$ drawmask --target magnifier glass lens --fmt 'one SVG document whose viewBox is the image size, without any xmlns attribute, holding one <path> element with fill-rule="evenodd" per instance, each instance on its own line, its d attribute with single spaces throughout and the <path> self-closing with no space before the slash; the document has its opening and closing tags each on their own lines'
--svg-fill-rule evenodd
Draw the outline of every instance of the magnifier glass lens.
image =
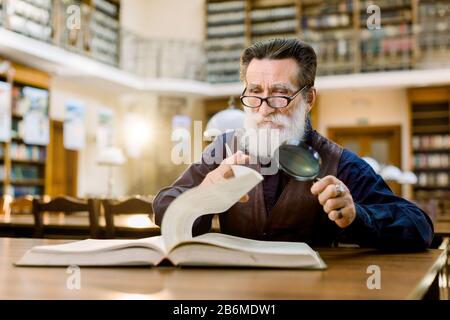
<svg viewBox="0 0 450 320">
<path fill-rule="evenodd" d="M 320 160 L 317 153 L 304 146 L 300 147 L 299 145 L 290 145 L 286 144 L 279 147 L 279 160 L 280 166 L 284 171 L 298 180 L 311 180 L 315 178 L 318 174 L 320 170 Z"/>
</svg>

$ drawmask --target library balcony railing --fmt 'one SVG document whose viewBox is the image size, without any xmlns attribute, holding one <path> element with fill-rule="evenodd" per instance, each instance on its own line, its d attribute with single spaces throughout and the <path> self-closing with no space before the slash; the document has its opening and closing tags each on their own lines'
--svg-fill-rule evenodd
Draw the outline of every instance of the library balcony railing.
<svg viewBox="0 0 450 320">
<path fill-rule="evenodd" d="M 183 40 L 154 39 L 142 37 L 135 33 L 120 26 L 118 19 L 86 4 L 80 4 L 73 0 L 62 0 L 58 1 L 44 0 L 25 1 L 21 0 L 0 0 L 0 27 L 13 31 L 31 38 L 51 44 L 71 52 L 79 54 L 128 72 L 147 78 L 168 78 L 194 80 L 204 80 L 206 67 L 205 51 L 202 42 Z"/>
<path fill-rule="evenodd" d="M 85 56 L 145 78 L 165 78 L 194 80 L 214 83 L 239 82 L 239 56 L 242 49 L 248 41 L 245 37 L 226 36 L 203 42 L 146 38 L 121 27 L 118 18 L 75 0 L 62 0 L 58 1 L 44 0 L 0 0 L 0 26 L 4 28 Z M 318 76 L 390 71 L 395 70 L 410 70 L 442 68 L 450 66 L 450 39 L 448 32 L 450 24 L 449 15 L 445 10 L 431 10 L 423 4 L 420 8 L 418 22 L 414 24 L 402 22 L 388 25 L 382 25 L 380 29 L 372 30 L 362 27 L 358 32 L 353 29 L 305 30 L 298 34 L 298 38 L 312 44 L 318 56 Z M 239 39 L 237 44 L 229 41 Z M 239 48 L 231 50 L 232 45 Z"/>
</svg>

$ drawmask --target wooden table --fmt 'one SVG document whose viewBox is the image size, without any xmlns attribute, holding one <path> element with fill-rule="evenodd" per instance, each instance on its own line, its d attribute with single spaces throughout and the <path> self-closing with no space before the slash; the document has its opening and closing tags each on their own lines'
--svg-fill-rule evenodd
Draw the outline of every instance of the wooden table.
<svg viewBox="0 0 450 320">
<path fill-rule="evenodd" d="M 435 235 L 437 235 L 445 237 L 450 237 L 450 221 L 444 220 L 446 221 L 441 221 L 439 220 L 434 222 L 434 227 Z"/>
<path fill-rule="evenodd" d="M 44 213 L 43 217 L 46 231 L 47 229 L 49 234 L 56 235 L 85 238 L 89 237 L 89 219 L 86 213 L 65 215 L 64 213 Z M 147 215 L 141 214 L 132 214 L 130 215 L 115 215 L 114 221 L 118 235 L 132 237 L 146 237 L 159 234 L 159 228 L 149 219 Z M 0 236 L 17 237 L 32 237 L 34 230 L 34 220 L 32 215 L 12 215 L 8 217 L 0 214 Z M 100 231 L 103 235 L 105 231 L 105 219 L 101 215 L 99 221 Z"/>
<path fill-rule="evenodd" d="M 232 299 L 420 299 L 426 296 L 436 298 L 436 291 L 430 290 L 437 285 L 437 276 L 444 264 L 446 256 L 445 251 L 435 249 L 420 253 L 388 254 L 371 249 L 343 248 L 331 248 L 319 250 L 322 257 L 328 265 L 328 269 L 324 271 L 261 269 L 187 268 L 163 267 L 153 268 L 81 268 L 81 290 L 70 290 L 65 286 L 69 275 L 64 268 L 17 268 L 11 264 L 20 258 L 25 251 L 35 245 L 59 243 L 64 241 L 57 240 L 0 238 L 0 299 Z M 381 290 L 367 288 L 367 268 L 371 265 L 378 265 L 381 270 Z"/>
</svg>

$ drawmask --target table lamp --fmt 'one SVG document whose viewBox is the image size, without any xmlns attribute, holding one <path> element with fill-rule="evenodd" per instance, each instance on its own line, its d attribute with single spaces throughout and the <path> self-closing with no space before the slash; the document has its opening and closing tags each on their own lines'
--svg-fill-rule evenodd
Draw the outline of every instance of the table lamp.
<svg viewBox="0 0 450 320">
<path fill-rule="evenodd" d="M 211 141 L 217 136 L 227 131 L 241 129 L 244 127 L 244 123 L 245 113 L 237 108 L 235 104 L 235 99 L 231 96 L 228 102 L 228 108 L 215 114 L 208 122 L 206 128 L 204 132 L 204 137 Z"/>
<path fill-rule="evenodd" d="M 97 163 L 102 166 L 107 166 L 108 168 L 107 196 L 110 197 L 112 196 L 113 187 L 114 183 L 114 176 L 113 167 L 123 165 L 126 161 L 123 151 L 119 148 L 115 147 L 108 147 L 101 150 L 97 158 Z"/>
</svg>

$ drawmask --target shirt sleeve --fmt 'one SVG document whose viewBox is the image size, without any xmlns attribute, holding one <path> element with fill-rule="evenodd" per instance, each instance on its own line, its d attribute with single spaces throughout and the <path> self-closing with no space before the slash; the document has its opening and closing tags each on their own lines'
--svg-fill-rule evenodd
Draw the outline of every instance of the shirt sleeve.
<svg viewBox="0 0 450 320">
<path fill-rule="evenodd" d="M 155 223 L 160 226 L 162 222 L 165 212 L 173 200 L 184 192 L 200 184 L 208 173 L 216 168 L 223 158 L 223 138 L 221 135 L 203 151 L 200 161 L 190 165 L 176 181 L 171 185 L 160 190 L 153 201 L 153 209 L 155 216 Z M 213 216 L 212 214 L 210 215 L 204 215 L 200 217 L 194 222 L 193 229 L 193 236 L 205 233 L 210 230 Z"/>
<path fill-rule="evenodd" d="M 383 250 L 406 250 L 410 251 L 423 250 L 429 247 L 433 239 L 433 225 L 429 216 L 414 204 L 394 194 L 385 182 L 365 161 L 349 151 L 344 149 L 339 165 L 337 178 L 343 182 L 349 189 L 355 203 L 356 217 L 352 224 L 343 230 L 341 236 L 346 240 L 355 242 L 363 246 L 376 247 Z"/>
</svg>

